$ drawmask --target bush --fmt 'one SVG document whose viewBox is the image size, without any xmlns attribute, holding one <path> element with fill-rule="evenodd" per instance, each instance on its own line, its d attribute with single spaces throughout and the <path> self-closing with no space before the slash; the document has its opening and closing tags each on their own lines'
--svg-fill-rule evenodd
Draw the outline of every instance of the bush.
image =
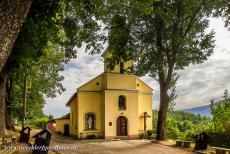
<svg viewBox="0 0 230 154">
<path fill-rule="evenodd" d="M 44 128 L 46 122 L 49 120 L 48 117 L 40 117 L 42 118 L 29 119 L 28 118 L 25 122 L 25 124 L 33 128 Z"/>
<path fill-rule="evenodd" d="M 147 130 L 148 137 L 150 137 L 156 132 L 154 130 Z"/>
<path fill-rule="evenodd" d="M 139 133 L 139 138 L 144 139 L 146 139 L 155 138 L 156 134 L 154 130 L 147 130 L 147 131 L 140 134 Z"/>
<path fill-rule="evenodd" d="M 139 138 L 142 139 L 147 139 L 148 137 L 148 136 L 147 132 L 146 132 L 139 134 Z"/>
</svg>

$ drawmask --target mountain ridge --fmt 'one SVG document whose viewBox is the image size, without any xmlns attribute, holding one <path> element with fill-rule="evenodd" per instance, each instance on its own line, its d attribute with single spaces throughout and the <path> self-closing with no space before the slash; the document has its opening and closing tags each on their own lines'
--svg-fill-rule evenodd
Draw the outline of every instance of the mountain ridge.
<svg viewBox="0 0 230 154">
<path fill-rule="evenodd" d="M 193 113 L 196 114 L 200 114 L 202 116 L 209 116 L 207 117 L 211 116 L 210 109 L 210 105 L 204 105 L 204 106 L 189 108 L 191 109 L 185 109 L 181 111 Z"/>
</svg>

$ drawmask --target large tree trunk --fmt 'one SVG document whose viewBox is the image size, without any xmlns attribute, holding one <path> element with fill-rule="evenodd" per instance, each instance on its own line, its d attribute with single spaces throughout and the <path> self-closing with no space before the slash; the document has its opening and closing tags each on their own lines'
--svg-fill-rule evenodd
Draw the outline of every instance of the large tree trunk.
<svg viewBox="0 0 230 154">
<path fill-rule="evenodd" d="M 0 137 L 3 138 L 5 134 L 5 107 L 6 91 L 6 82 L 7 78 L 6 74 L 2 74 L 4 73 L 0 74 Z"/>
<path fill-rule="evenodd" d="M 12 130 L 14 128 L 13 123 L 13 114 L 12 110 L 13 94 L 13 85 L 11 77 L 7 82 L 6 93 L 7 91 L 6 104 L 6 110 L 5 119 L 6 127 L 7 129 L 11 129 Z"/>
<path fill-rule="evenodd" d="M 0 72 L 1 72 L 6 61 L 9 56 L 15 41 L 21 28 L 24 21 L 29 11 L 30 6 L 32 2 L 32 0 L 0 0 Z"/>
<path fill-rule="evenodd" d="M 157 129 L 157 133 L 156 140 L 165 140 L 166 138 L 166 125 L 167 113 L 169 102 L 169 97 L 167 93 L 168 89 L 164 84 L 160 83 L 160 103 L 158 116 Z"/>
</svg>

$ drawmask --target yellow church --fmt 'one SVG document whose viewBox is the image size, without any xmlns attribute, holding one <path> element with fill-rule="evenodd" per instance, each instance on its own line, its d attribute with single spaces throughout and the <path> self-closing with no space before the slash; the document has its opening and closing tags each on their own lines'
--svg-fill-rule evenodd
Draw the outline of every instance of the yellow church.
<svg viewBox="0 0 230 154">
<path fill-rule="evenodd" d="M 90 138 L 99 138 L 99 137 L 107 139 L 118 138 L 138 138 L 139 134 L 147 130 L 152 129 L 152 88 L 139 79 L 136 75 L 124 71 L 132 66 L 134 62 L 130 61 L 125 63 L 121 63 L 112 70 L 109 69 L 106 63 L 107 59 L 111 57 L 107 50 L 101 55 L 104 59 L 104 72 L 90 81 L 78 88 L 77 90 L 67 102 L 66 106 L 70 107 L 70 113 L 60 118 L 56 119 L 56 132 L 59 132 L 65 135 L 69 135 L 79 139 Z"/>
</svg>

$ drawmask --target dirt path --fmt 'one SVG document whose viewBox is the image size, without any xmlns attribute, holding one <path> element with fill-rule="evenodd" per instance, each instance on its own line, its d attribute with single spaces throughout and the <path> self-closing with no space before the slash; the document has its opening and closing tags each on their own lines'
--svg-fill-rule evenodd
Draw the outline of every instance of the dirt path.
<svg viewBox="0 0 230 154">
<path fill-rule="evenodd" d="M 150 153 L 157 154 L 193 154 L 193 152 L 185 151 L 181 149 L 171 147 L 156 143 L 154 143 L 148 140 L 129 140 L 109 141 L 105 141 L 101 140 L 91 141 L 88 140 L 84 141 L 73 140 L 65 137 L 54 135 L 52 140 L 51 142 L 51 146 L 55 147 L 56 146 L 65 146 L 70 148 L 72 147 L 76 147 L 76 150 L 55 150 L 57 153 L 62 154 L 73 154 L 77 153 L 84 154 L 117 154 L 115 153 L 122 154 L 152 154 Z"/>
</svg>

